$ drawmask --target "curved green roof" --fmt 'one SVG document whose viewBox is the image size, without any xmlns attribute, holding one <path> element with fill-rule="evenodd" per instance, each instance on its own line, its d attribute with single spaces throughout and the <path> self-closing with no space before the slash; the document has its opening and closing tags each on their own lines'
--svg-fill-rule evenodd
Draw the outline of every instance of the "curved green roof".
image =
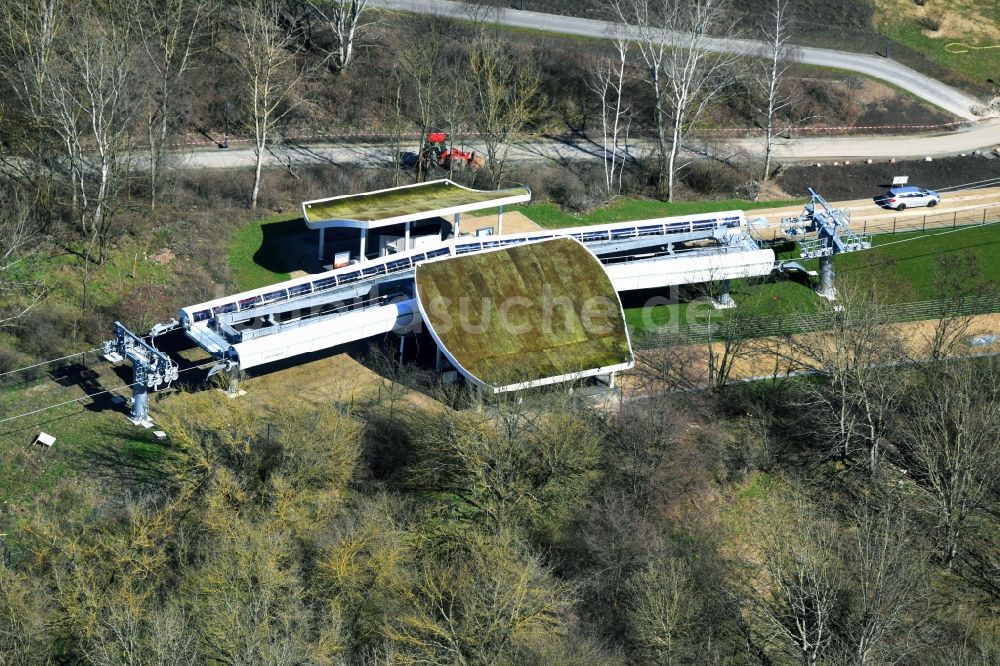
<svg viewBox="0 0 1000 666">
<path fill-rule="evenodd" d="M 474 190 L 445 179 L 371 192 L 346 195 L 302 203 L 304 220 L 311 227 L 344 225 L 348 226 L 371 227 L 429 218 L 529 201 L 532 194 L 526 186 L 493 191 Z"/>
<path fill-rule="evenodd" d="M 415 277 L 419 307 L 431 333 L 448 358 L 468 379 L 497 391 L 511 390 L 630 368 L 634 361 L 620 300 L 603 266 L 581 243 L 567 237 L 540 242 L 417 264 Z"/>
</svg>

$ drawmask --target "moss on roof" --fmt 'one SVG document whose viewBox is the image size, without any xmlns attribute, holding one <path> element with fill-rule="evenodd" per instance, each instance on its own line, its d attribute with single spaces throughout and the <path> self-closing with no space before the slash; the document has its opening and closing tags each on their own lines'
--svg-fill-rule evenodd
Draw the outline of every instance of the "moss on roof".
<svg viewBox="0 0 1000 666">
<path fill-rule="evenodd" d="M 305 206 L 305 214 L 310 222 L 330 220 L 353 220 L 371 222 L 421 212 L 429 212 L 445 208 L 471 204 L 488 204 L 493 201 L 513 196 L 530 195 L 528 188 L 512 188 L 494 191 L 482 191 L 466 189 L 448 181 L 437 181 L 409 187 L 373 193 L 365 193 L 315 202 Z"/>
<path fill-rule="evenodd" d="M 444 347 L 470 375 L 495 388 L 632 362 L 622 309 L 609 276 L 593 255 L 573 239 L 562 238 L 500 250 L 419 264 L 416 271 L 417 293 L 430 324 Z"/>
</svg>

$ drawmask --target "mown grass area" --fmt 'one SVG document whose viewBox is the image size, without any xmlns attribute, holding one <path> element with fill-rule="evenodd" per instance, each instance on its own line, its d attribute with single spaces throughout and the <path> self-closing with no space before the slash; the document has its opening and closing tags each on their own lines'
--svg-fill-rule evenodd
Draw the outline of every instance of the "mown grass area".
<svg viewBox="0 0 1000 666">
<path fill-rule="evenodd" d="M 142 483 L 154 481 L 159 474 L 159 464 L 167 449 L 155 440 L 151 432 L 132 425 L 125 417 L 125 409 L 111 404 L 109 394 L 60 405 L 58 404 L 122 385 L 122 379 L 103 364 L 99 373 L 85 367 L 56 380 L 48 377 L 8 387 L 0 392 L 0 416 L 8 418 L 53 405 L 57 407 L 0 423 L 0 503 L 17 505 L 43 494 L 53 493 L 62 480 L 80 475 L 97 479 L 108 477 Z M 56 437 L 56 443 L 49 449 L 31 445 L 41 430 Z M 117 391 L 127 396 L 128 389 Z"/>
<path fill-rule="evenodd" d="M 287 213 L 251 221 L 234 233 L 229 244 L 228 250 L 231 279 L 235 287 L 240 290 L 249 290 L 289 279 L 289 273 L 272 268 L 277 262 L 280 239 L 290 237 L 300 231 L 295 225 L 284 224 L 301 218 L 297 213 Z M 265 244 L 265 236 L 270 241 Z"/>
<path fill-rule="evenodd" d="M 1000 48 L 970 49 L 963 53 L 952 53 L 944 49 L 948 44 L 961 43 L 974 47 L 987 47 L 994 46 L 1000 42 L 990 42 L 974 37 L 963 38 L 953 37 L 936 37 L 927 35 L 916 17 L 895 15 L 879 21 L 879 31 L 894 41 L 920 53 L 933 63 L 962 74 L 980 86 L 985 86 L 988 79 L 998 80 L 1000 69 Z M 994 9 L 996 20 L 1000 20 L 1000 10 Z M 953 8 L 947 11 L 958 11 Z"/>
<path fill-rule="evenodd" d="M 734 210 L 751 210 L 805 204 L 806 199 L 768 201 L 752 201 L 736 199 L 684 202 L 665 202 L 654 200 L 629 198 L 619 200 L 611 204 L 584 214 L 575 214 L 564 211 L 557 204 L 551 203 L 534 204 L 515 208 L 544 228 L 555 228 L 601 224 L 662 217 L 687 215 Z"/>
<path fill-rule="evenodd" d="M 821 302 L 812 289 L 802 284 L 788 280 L 752 284 L 746 281 L 733 281 L 731 295 L 738 305 L 742 315 L 767 317 L 796 312 L 809 312 L 814 310 Z M 696 300 L 662 305 L 662 296 L 651 294 L 649 298 L 653 305 L 636 304 L 632 301 L 624 300 L 626 320 L 632 331 L 665 333 L 675 328 L 721 320 L 732 315 L 730 310 L 716 310 L 705 297 Z"/>
<path fill-rule="evenodd" d="M 933 233 L 881 234 L 873 238 L 873 251 L 846 255 L 837 260 L 838 277 L 849 280 L 881 280 L 883 285 L 890 287 L 884 290 L 887 298 L 895 302 L 906 302 L 939 298 L 935 285 L 939 273 L 938 263 L 945 255 L 962 255 L 972 262 L 970 267 L 978 271 L 979 276 L 969 276 L 983 286 L 994 289 L 1000 287 L 1000 223 L 978 227 L 949 229 Z"/>
<path fill-rule="evenodd" d="M 838 284 L 854 283 L 874 286 L 888 303 L 904 303 L 939 298 L 936 288 L 941 258 L 950 255 L 964 257 L 967 266 L 979 274 L 967 277 L 972 286 L 1000 289 L 1000 224 L 931 232 L 911 232 L 900 234 L 882 234 L 873 236 L 873 250 L 842 255 L 837 258 L 836 268 Z M 733 285 L 732 295 L 743 312 L 758 316 L 774 316 L 794 312 L 810 312 L 822 303 L 810 286 L 789 280 L 759 284 L 737 281 Z M 651 306 L 626 302 L 626 320 L 633 331 L 663 332 L 673 326 L 682 326 L 730 316 L 732 311 L 717 311 L 703 301 L 664 305 L 661 298 Z M 786 243 L 776 248 L 778 259 L 795 259 L 798 255 L 794 244 Z M 818 259 L 800 262 L 808 269 L 818 270 Z M 657 298 L 657 293 L 649 293 L 648 299 Z"/>
</svg>

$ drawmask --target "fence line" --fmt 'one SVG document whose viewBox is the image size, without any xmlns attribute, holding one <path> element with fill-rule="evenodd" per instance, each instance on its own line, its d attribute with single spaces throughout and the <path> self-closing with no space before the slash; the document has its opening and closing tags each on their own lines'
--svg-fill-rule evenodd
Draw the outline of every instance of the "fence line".
<svg viewBox="0 0 1000 666">
<path fill-rule="evenodd" d="M 633 347 L 640 350 L 695 344 L 706 344 L 711 341 L 723 341 L 734 336 L 760 338 L 828 330 L 838 313 L 832 310 L 827 312 L 777 315 L 773 317 L 754 317 L 738 319 L 723 319 L 721 314 L 719 320 L 685 325 L 658 332 L 630 330 Z M 931 300 L 884 306 L 881 311 L 886 322 L 898 323 L 957 316 L 968 316 L 991 313 L 1000 311 L 1000 297 L 993 295 L 982 295 L 953 300 Z"/>
</svg>

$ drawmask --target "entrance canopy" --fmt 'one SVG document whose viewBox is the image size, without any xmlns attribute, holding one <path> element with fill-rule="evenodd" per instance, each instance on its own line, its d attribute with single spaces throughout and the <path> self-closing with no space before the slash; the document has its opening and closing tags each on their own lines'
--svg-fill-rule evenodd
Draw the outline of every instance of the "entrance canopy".
<svg viewBox="0 0 1000 666">
<path fill-rule="evenodd" d="M 501 207 L 507 205 L 529 201 L 532 193 L 525 186 L 494 191 L 482 191 L 464 187 L 446 179 L 357 194 L 345 195 L 323 199 L 303 202 L 302 207 L 304 220 L 310 229 L 341 227 L 364 229 L 372 229 L 432 218 L 446 218 L 467 212 Z"/>
<path fill-rule="evenodd" d="M 415 275 L 418 305 L 423 319 L 442 353 L 471 382 L 495 393 L 607 374 L 632 367 L 633 355 L 619 297 L 602 264 L 580 242 L 570 238 L 560 238 L 417 264 Z"/>
</svg>

